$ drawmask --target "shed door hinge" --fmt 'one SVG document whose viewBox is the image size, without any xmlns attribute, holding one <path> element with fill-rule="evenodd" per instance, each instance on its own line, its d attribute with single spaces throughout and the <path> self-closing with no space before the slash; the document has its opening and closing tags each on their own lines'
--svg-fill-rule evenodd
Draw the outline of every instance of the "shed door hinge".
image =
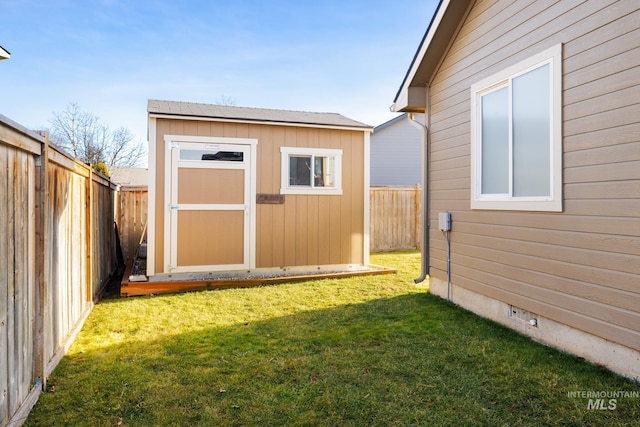
<svg viewBox="0 0 640 427">
<path fill-rule="evenodd" d="M 169 210 L 175 210 L 179 208 L 179 205 L 175 204 L 169 204 L 168 207 Z"/>
<path fill-rule="evenodd" d="M 169 150 L 173 150 L 174 149 L 179 148 L 179 144 L 177 143 L 170 143 L 168 147 Z"/>
</svg>

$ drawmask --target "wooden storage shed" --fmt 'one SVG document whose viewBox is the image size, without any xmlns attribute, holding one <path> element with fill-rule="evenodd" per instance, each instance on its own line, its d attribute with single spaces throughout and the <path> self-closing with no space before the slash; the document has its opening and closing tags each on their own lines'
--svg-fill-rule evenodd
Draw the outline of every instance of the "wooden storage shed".
<svg viewBox="0 0 640 427">
<path fill-rule="evenodd" d="M 148 100 L 150 174 L 147 273 L 149 281 L 178 280 L 209 277 L 229 272 L 239 273 L 324 270 L 341 271 L 361 269 L 369 264 L 368 248 L 369 140 L 371 127 L 338 114 L 290 111 L 155 100 Z"/>
</svg>

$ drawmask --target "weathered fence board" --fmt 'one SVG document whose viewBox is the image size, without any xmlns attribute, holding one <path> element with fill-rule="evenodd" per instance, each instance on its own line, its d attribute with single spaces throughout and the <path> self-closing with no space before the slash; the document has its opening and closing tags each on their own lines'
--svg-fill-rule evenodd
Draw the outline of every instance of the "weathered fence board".
<svg viewBox="0 0 640 427">
<path fill-rule="evenodd" d="M 66 351 L 84 322 L 101 290 L 117 267 L 117 256 L 114 220 L 114 204 L 116 185 L 92 172 L 88 166 L 73 160 L 49 145 L 47 138 L 26 129 L 0 115 L 0 426 L 22 422 L 35 402 L 49 375 Z"/>
<path fill-rule="evenodd" d="M 125 262 L 130 262 L 135 255 L 137 249 L 147 221 L 148 203 L 148 190 L 146 186 L 123 186 L 118 193 L 119 199 L 116 210 L 116 216 L 121 243 L 122 251 Z"/>
<path fill-rule="evenodd" d="M 63 345 L 74 324 L 90 306 L 91 299 L 87 294 L 87 260 L 85 255 L 87 251 L 85 236 L 87 229 L 85 200 L 87 199 L 85 181 L 87 177 L 81 176 L 51 160 L 48 174 L 48 190 L 50 202 L 49 217 L 49 228 L 51 235 L 46 250 L 51 261 L 49 265 L 50 269 L 47 281 L 50 287 L 47 313 L 49 317 L 45 322 L 49 327 L 47 335 L 49 339 L 45 351 L 48 363 Z"/>
<path fill-rule="evenodd" d="M 34 263 L 34 195 L 30 186 L 33 186 L 35 162 L 32 154 L 0 141 L 0 216 L 3 220 L 0 226 L 0 398 L 0 425 L 6 424 L 10 418 L 19 408 L 30 392 L 34 365 L 33 333 L 34 293 L 33 267 Z M 9 138 L 8 132 L 4 132 L 5 137 Z"/>
<path fill-rule="evenodd" d="M 92 212 L 92 261 L 93 271 L 92 273 L 93 283 L 100 284 L 94 288 L 92 297 L 95 301 L 108 283 L 109 279 L 118 266 L 116 230 L 114 224 L 114 212 L 115 202 L 117 198 L 116 186 L 105 179 L 95 174 L 92 174 L 92 201 L 93 205 Z"/>
<path fill-rule="evenodd" d="M 8 221 L 0 221 L 0 348 L 7 350 L 0 351 L 0 366 L 4 367 L 0 371 L 0 390 L 9 390 L 9 366 L 8 353 L 9 339 L 8 335 L 9 321 L 8 313 L 9 305 L 9 289 L 10 285 L 9 281 L 10 277 L 9 272 L 9 248 L 14 248 L 13 239 L 13 233 L 9 233 L 10 222 Z M 4 218 L 8 218 L 9 213 L 8 204 L 9 197 L 7 160 L 9 147 L 5 145 L 0 144 L 0 215 Z M 10 413 L 7 392 L 0 394 L 0 425 L 8 419 Z"/>
<path fill-rule="evenodd" d="M 372 187 L 370 191 L 370 251 L 384 251 L 419 248 L 421 244 L 420 221 L 421 209 L 420 205 L 421 197 L 421 190 L 419 185 L 414 187 Z"/>
</svg>

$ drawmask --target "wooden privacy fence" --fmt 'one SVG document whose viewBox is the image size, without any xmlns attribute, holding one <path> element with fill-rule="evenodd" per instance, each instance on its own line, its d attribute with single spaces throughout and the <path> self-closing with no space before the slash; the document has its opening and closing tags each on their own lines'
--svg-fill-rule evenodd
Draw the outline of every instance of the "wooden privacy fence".
<svg viewBox="0 0 640 427">
<path fill-rule="evenodd" d="M 370 251 L 385 251 L 420 248 L 422 239 L 421 226 L 421 185 L 413 187 L 371 187 L 370 192 Z"/>
<path fill-rule="evenodd" d="M 421 225 L 421 185 L 409 187 L 371 187 L 370 192 L 370 251 L 386 251 L 419 248 L 422 240 Z M 124 260 L 130 262 L 135 253 L 147 220 L 148 204 L 147 186 L 123 186 L 117 194 L 116 215 Z"/>
<path fill-rule="evenodd" d="M 117 195 L 117 199 L 115 216 L 117 223 L 123 257 L 125 262 L 129 264 L 135 255 L 147 221 L 148 215 L 148 186 L 122 186 Z"/>
<path fill-rule="evenodd" d="M 386 251 L 419 248 L 422 240 L 421 225 L 421 185 L 410 187 L 371 187 L 370 192 L 370 251 Z M 118 194 L 118 200 L 116 208 L 116 216 L 124 259 L 130 261 L 135 254 L 147 219 L 148 202 L 146 186 L 136 186 L 130 187 L 122 186 Z"/>
<path fill-rule="evenodd" d="M 46 384 L 46 380 L 66 351 L 80 329 L 99 295 L 118 265 L 114 215 L 116 187 L 108 180 L 92 172 L 91 168 L 70 158 L 49 144 L 47 137 L 30 131 L 0 115 L 0 426 L 22 423 Z"/>
</svg>

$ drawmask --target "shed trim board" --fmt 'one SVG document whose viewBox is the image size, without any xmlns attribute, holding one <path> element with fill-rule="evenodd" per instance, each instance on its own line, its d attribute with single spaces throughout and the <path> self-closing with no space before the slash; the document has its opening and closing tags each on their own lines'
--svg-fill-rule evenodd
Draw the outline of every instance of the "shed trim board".
<svg viewBox="0 0 640 427">
<path fill-rule="evenodd" d="M 147 216 L 148 220 L 147 233 L 147 241 L 149 250 L 147 252 L 147 275 L 151 277 L 155 275 L 155 258 L 156 236 L 154 231 L 156 228 L 156 214 L 155 210 L 156 202 L 156 176 L 157 172 L 156 163 L 156 143 L 157 121 L 155 117 L 149 117 L 148 134 L 149 169 L 148 192 L 148 211 Z"/>
<path fill-rule="evenodd" d="M 355 127 L 335 125 L 316 124 L 292 122 L 270 121 L 266 121 L 243 119 L 237 119 L 214 117 L 177 115 L 172 114 L 149 113 L 149 118 L 175 119 L 178 120 L 206 121 L 215 122 L 238 123 L 247 123 L 263 125 L 314 128 L 320 128 L 340 130 L 359 131 L 371 132 L 373 128 L 367 127 Z"/>
<path fill-rule="evenodd" d="M 165 156 L 165 201 L 168 201 L 168 211 L 165 215 L 164 251 L 165 273 L 201 272 L 251 269 L 255 268 L 256 192 L 256 150 L 257 140 L 246 138 L 206 137 L 183 135 L 164 135 L 165 147 L 170 154 Z M 186 266 L 180 265 L 178 253 L 180 247 L 179 243 L 178 216 L 189 211 L 209 212 L 215 216 L 214 211 L 239 213 L 243 215 L 242 236 L 242 261 L 230 263 L 193 265 Z M 211 201 L 207 203 L 180 203 L 178 191 L 180 168 L 189 169 L 222 170 L 243 170 L 243 195 L 241 203 L 216 203 Z M 197 161 L 180 159 L 182 149 L 243 152 L 242 162 L 216 161 Z"/>
<path fill-rule="evenodd" d="M 364 248 L 363 247 L 364 262 L 363 260 L 364 265 L 370 265 L 370 174 L 371 166 L 370 161 L 371 141 L 370 143 L 371 132 L 364 132 L 364 188 L 363 190 L 365 195 L 364 200 L 364 220 L 363 218 L 364 225 L 363 229 L 364 231 L 363 242 Z"/>
</svg>

